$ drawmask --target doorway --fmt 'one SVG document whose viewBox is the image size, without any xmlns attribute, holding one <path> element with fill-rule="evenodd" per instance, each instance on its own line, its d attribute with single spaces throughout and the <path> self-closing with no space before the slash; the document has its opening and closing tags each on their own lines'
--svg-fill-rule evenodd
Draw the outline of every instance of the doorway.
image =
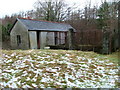
<svg viewBox="0 0 120 90">
<path fill-rule="evenodd" d="M 37 31 L 37 48 L 40 49 L 40 31 Z"/>
</svg>

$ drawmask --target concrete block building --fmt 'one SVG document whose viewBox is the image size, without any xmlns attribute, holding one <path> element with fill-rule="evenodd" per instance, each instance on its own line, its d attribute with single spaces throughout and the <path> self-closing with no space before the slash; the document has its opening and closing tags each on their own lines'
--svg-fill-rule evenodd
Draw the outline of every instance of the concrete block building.
<svg viewBox="0 0 120 90">
<path fill-rule="evenodd" d="M 71 25 L 62 23 L 53 22 L 37 20 L 21 18 L 17 18 L 13 26 L 10 31 L 11 43 L 12 50 L 13 49 L 44 49 L 44 47 L 48 46 L 65 45 L 67 46 L 65 47 L 69 47 L 71 48 L 72 43 L 71 39 L 73 34 L 70 33 L 75 33 L 75 30 Z"/>
</svg>

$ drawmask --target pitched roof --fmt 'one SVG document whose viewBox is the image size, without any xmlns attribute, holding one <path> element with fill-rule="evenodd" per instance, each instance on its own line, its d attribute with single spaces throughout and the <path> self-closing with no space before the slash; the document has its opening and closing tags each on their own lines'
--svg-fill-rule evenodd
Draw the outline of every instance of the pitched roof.
<svg viewBox="0 0 120 90">
<path fill-rule="evenodd" d="M 54 22 L 44 21 L 39 20 L 27 19 L 21 18 L 23 19 L 16 19 L 22 22 L 28 29 L 29 30 L 36 30 L 49 31 L 67 31 L 72 28 L 75 32 L 75 30 L 71 25 L 67 24 Z"/>
</svg>

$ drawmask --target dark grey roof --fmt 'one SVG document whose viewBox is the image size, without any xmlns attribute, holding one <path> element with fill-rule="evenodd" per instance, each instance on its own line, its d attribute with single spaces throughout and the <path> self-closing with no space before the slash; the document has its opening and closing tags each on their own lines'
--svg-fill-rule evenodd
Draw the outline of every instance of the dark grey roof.
<svg viewBox="0 0 120 90">
<path fill-rule="evenodd" d="M 29 29 L 27 30 L 38 30 L 47 31 L 45 30 L 50 31 L 67 31 L 72 28 L 75 32 L 75 29 L 71 26 L 72 25 L 60 23 L 54 22 L 42 21 L 27 19 L 17 19 L 20 21 Z"/>
</svg>

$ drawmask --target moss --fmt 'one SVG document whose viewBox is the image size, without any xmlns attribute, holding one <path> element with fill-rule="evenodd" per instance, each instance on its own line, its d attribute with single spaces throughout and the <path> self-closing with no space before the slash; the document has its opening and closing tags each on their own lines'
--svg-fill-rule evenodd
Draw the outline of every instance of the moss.
<svg viewBox="0 0 120 90">
<path fill-rule="evenodd" d="M 21 76 L 23 74 L 22 71 L 19 72 L 15 74 L 16 78 L 17 76 Z"/>
<path fill-rule="evenodd" d="M 32 86 L 32 82 L 33 83 L 30 79 L 29 81 L 26 81 L 26 84 L 30 86 Z"/>
<path fill-rule="evenodd" d="M 24 83 L 26 81 L 26 77 L 21 77 L 21 83 Z"/>
</svg>

